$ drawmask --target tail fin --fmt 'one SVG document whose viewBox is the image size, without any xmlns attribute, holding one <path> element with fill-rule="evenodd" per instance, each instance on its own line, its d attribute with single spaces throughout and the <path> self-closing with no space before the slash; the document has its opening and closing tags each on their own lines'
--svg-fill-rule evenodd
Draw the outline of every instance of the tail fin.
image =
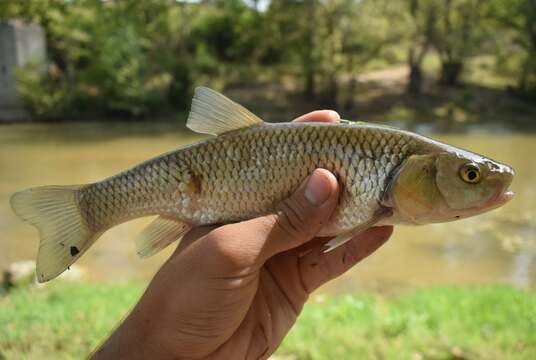
<svg viewBox="0 0 536 360">
<path fill-rule="evenodd" d="M 80 208 L 79 197 L 79 191 L 84 185 L 79 186 L 47 186 L 28 189 L 14 194 L 10 200 L 14 212 L 20 217 L 38 228 L 40 235 L 40 242 L 37 261 L 37 278 L 39 282 L 45 282 L 52 279 L 60 274 L 79 258 L 91 245 L 99 235 L 93 232 L 88 225 Z"/>
</svg>

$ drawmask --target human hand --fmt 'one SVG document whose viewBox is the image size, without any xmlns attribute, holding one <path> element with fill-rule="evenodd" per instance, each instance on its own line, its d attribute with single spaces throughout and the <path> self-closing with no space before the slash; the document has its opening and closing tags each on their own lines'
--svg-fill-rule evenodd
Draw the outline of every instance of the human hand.
<svg viewBox="0 0 536 360">
<path fill-rule="evenodd" d="M 294 323 L 310 293 L 323 284 L 335 278 L 372 253 L 388 239 L 393 227 L 379 227 L 370 229 L 330 253 L 324 253 L 326 238 L 314 238 L 323 225 L 328 221 L 338 201 L 338 184 L 333 174 L 323 169 L 316 169 L 292 196 L 283 202 L 276 213 L 234 224 L 194 229 L 182 240 L 177 249 L 157 273 L 139 302 L 124 322 L 94 355 L 94 359 L 146 358 L 157 359 L 261 359 L 269 357 L 277 348 Z M 294 121 L 338 121 L 338 114 L 328 111 L 317 111 L 302 116 Z"/>
</svg>

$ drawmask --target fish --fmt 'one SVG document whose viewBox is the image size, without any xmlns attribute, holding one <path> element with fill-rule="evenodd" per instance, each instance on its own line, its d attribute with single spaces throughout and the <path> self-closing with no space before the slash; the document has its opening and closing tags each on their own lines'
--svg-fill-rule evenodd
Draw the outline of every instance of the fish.
<svg viewBox="0 0 536 360">
<path fill-rule="evenodd" d="M 38 282 L 45 282 L 58 276 L 86 252 L 93 243 L 107 230 L 118 224 L 140 217 L 157 216 L 136 238 L 137 253 L 142 257 L 151 256 L 182 237 L 193 227 L 237 222 L 274 212 L 280 202 L 292 194 L 314 169 L 323 168 L 332 172 L 338 180 L 340 190 L 338 203 L 331 218 L 321 229 L 319 236 L 332 237 L 327 244 L 326 252 L 336 248 L 367 228 L 382 225 L 419 225 L 452 221 L 483 213 L 501 206 L 513 198 L 513 193 L 509 188 L 515 173 L 511 167 L 475 153 L 445 144 L 415 133 L 372 123 L 344 121 L 333 123 L 304 122 L 266 123 L 244 107 L 215 91 L 205 87 L 197 87 L 186 126 L 193 131 L 212 136 L 201 141 L 158 156 L 116 175 L 94 183 L 75 185 L 42 186 L 17 192 L 9 199 L 14 213 L 39 229 L 40 239 L 36 271 Z"/>
</svg>

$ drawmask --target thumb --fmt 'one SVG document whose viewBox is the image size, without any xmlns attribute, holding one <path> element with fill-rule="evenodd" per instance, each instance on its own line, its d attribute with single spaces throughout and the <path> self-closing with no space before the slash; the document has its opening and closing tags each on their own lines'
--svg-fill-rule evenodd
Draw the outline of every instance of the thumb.
<svg viewBox="0 0 536 360">
<path fill-rule="evenodd" d="M 316 169 L 289 198 L 283 201 L 278 207 L 275 213 L 253 219 L 242 223 L 247 229 L 256 229 L 250 233 L 256 233 L 255 240 L 262 259 L 266 259 L 276 254 L 299 246 L 315 237 L 322 227 L 329 219 L 338 202 L 338 184 L 334 175 L 326 169 Z"/>
</svg>

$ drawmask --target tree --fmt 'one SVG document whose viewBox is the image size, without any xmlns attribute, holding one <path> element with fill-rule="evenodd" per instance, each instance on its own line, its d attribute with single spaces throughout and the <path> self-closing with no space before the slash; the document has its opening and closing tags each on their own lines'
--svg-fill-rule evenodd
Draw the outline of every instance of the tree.
<svg viewBox="0 0 536 360">
<path fill-rule="evenodd" d="M 320 44 L 319 34 L 321 27 L 318 11 L 320 5 L 318 0 L 306 0 L 302 1 L 292 0 L 272 0 L 266 15 L 267 30 L 262 40 L 275 45 L 282 51 L 282 61 L 298 75 L 302 84 L 302 90 L 305 97 L 312 100 L 317 94 L 317 75 L 320 65 Z M 271 46 L 272 54 L 275 46 Z"/>
<path fill-rule="evenodd" d="M 458 84 L 463 68 L 464 62 L 473 52 L 477 45 L 478 39 L 479 24 L 482 18 L 482 10 L 483 0 L 446 0 L 438 2 L 440 5 L 438 11 L 440 15 L 436 24 L 435 46 L 439 54 L 441 63 L 441 68 L 440 83 L 444 85 L 451 86 Z"/>
<path fill-rule="evenodd" d="M 412 29 L 410 37 L 410 43 L 408 53 L 408 63 L 410 71 L 407 88 L 407 92 L 413 95 L 421 94 L 423 78 L 422 69 L 422 64 L 426 55 L 433 43 L 435 36 L 435 29 L 437 17 L 437 6 L 433 1 L 419 0 L 409 0 L 409 6 L 410 24 L 412 24 Z"/>
<path fill-rule="evenodd" d="M 518 76 L 518 92 L 532 97 L 536 97 L 536 0 L 497 0 L 489 2 L 487 10 L 487 15 L 491 18 L 503 29 L 511 33 L 512 44 L 503 44 L 503 52 L 505 48 L 521 50 L 521 64 Z"/>
</svg>

